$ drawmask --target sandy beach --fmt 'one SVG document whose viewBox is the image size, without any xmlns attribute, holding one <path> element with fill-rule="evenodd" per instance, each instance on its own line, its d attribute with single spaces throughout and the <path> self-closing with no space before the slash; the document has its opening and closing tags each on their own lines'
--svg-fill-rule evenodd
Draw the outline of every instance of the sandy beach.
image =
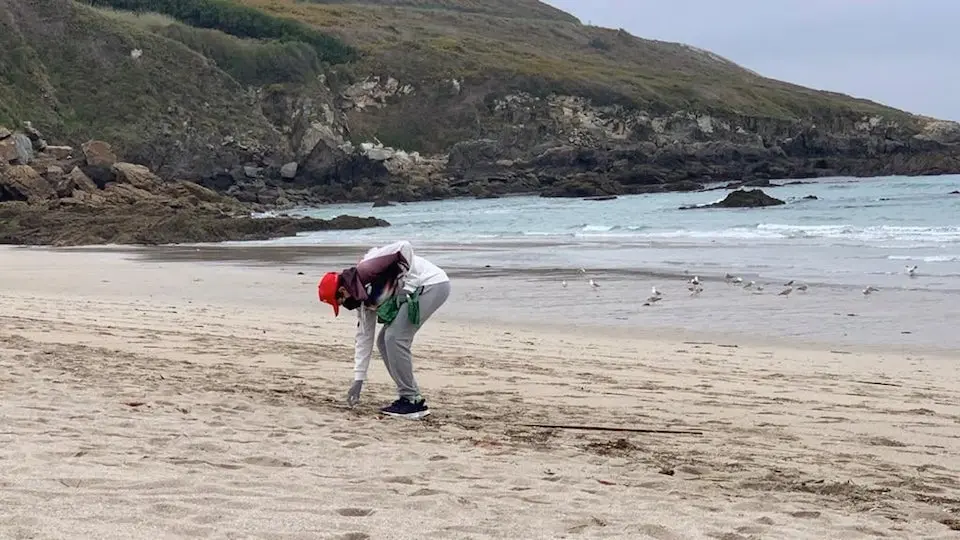
<svg viewBox="0 0 960 540">
<path fill-rule="evenodd" d="M 695 539 L 960 538 L 960 353 L 901 347 L 887 351 L 711 336 L 565 324 L 562 319 L 524 323 L 466 320 L 459 290 L 476 290 L 476 284 L 455 282 L 450 303 L 424 328 L 414 346 L 416 371 L 434 415 L 422 423 L 382 418 L 375 411 L 393 399 L 393 385 L 376 355 L 361 406 L 351 411 L 342 404 L 352 376 L 353 317 L 336 318 L 316 300 L 317 269 L 280 256 L 273 264 L 144 258 L 122 251 L 2 248 L 0 252 L 0 538 L 255 538 L 259 539 L 568 538 Z M 687 431 L 691 434 L 637 433 L 531 427 L 524 424 L 578 425 Z"/>
</svg>

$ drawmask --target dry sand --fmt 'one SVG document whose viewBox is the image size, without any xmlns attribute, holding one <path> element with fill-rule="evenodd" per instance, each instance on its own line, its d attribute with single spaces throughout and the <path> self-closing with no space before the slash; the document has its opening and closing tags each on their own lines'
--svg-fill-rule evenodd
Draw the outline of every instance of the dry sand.
<svg viewBox="0 0 960 540">
<path fill-rule="evenodd" d="M 144 262 L 113 253 L 0 249 L 0 538 L 634 538 L 639 539 L 960 538 L 960 380 L 956 355 L 824 351 L 703 339 L 699 344 L 668 336 L 654 338 L 576 328 L 465 324 L 439 313 L 415 343 L 417 374 L 435 415 L 423 422 L 379 418 L 375 409 L 393 399 L 389 378 L 376 357 L 360 408 L 350 411 L 340 405 L 351 378 L 353 318 L 334 319 L 315 299 L 316 277 L 282 265 L 263 267 L 191 262 Z M 699 430 L 703 435 L 632 434 L 521 427 L 531 422 Z"/>
</svg>

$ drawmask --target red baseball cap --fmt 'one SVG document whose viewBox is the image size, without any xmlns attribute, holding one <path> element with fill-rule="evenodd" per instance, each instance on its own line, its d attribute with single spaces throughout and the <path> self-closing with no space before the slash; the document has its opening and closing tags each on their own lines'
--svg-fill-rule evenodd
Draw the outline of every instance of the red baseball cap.
<svg viewBox="0 0 960 540">
<path fill-rule="evenodd" d="M 326 303 L 330 304 L 333 308 L 335 316 L 339 316 L 339 309 L 340 305 L 337 299 L 337 294 L 339 282 L 339 274 L 336 272 L 329 272 L 322 277 L 318 284 L 318 295 L 320 302 Z"/>
</svg>

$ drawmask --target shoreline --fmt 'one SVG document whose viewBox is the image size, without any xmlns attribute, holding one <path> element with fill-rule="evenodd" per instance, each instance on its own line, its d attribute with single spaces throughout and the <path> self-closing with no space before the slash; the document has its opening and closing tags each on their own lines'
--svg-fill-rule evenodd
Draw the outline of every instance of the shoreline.
<svg viewBox="0 0 960 540">
<path fill-rule="evenodd" d="M 701 275 L 703 285 L 721 296 L 715 299 L 690 299 L 685 290 L 689 274 L 637 270 L 633 271 L 606 270 L 591 274 L 608 287 L 621 287 L 631 295 L 626 305 L 638 306 L 649 293 L 648 286 L 632 284 L 639 278 L 652 278 L 673 302 L 684 302 L 665 318 L 662 310 L 666 302 L 625 313 L 621 310 L 607 311 L 607 319 L 589 315 L 590 311 L 610 304 L 606 297 L 591 292 L 580 281 L 586 280 L 574 269 L 514 269 L 445 267 L 453 280 L 457 301 L 446 309 L 446 317 L 457 323 L 494 327 L 506 325 L 529 332 L 565 334 L 582 330 L 611 339 L 636 339 L 655 341 L 666 338 L 677 342 L 736 343 L 756 348 L 779 347 L 809 351 L 830 351 L 848 354 L 896 352 L 907 355 L 914 353 L 960 359 L 960 342 L 951 338 L 944 342 L 931 335 L 920 342 L 913 339 L 915 332 L 904 332 L 897 338 L 887 337 L 877 344 L 865 338 L 853 340 L 791 335 L 772 330 L 769 324 L 740 324 L 735 327 L 704 327 L 681 314 L 688 309 L 705 315 L 722 308 L 723 302 L 740 297 L 732 295 L 740 288 L 726 283 L 721 277 Z M 307 288 L 297 302 L 316 303 L 315 292 L 309 285 L 326 271 L 350 266 L 369 247 L 349 244 L 317 246 L 209 245 L 200 245 L 142 247 L 122 246 L 89 246 L 58 248 L 39 246 L 7 248 L 50 253 L 105 255 L 137 265 L 159 265 L 174 264 L 188 271 L 196 263 L 212 268 L 229 268 L 241 272 L 246 269 L 278 276 L 295 274 Z M 533 289 L 518 300 L 527 304 L 543 294 L 559 294 L 558 281 L 570 279 L 570 287 L 561 291 L 574 296 L 549 307 L 545 313 L 550 322 L 517 305 L 516 289 Z M 877 305 L 861 303 L 859 307 L 838 305 L 833 314 L 835 321 L 857 327 L 861 318 L 873 319 L 893 308 L 886 303 Z M 771 316 L 784 318 L 795 303 L 770 304 L 777 294 L 774 290 L 762 308 Z M 844 289 L 851 299 L 864 300 L 857 288 L 829 286 L 821 289 L 829 296 Z M 816 316 L 811 329 L 830 324 L 829 319 Z M 586 312 L 582 317 L 569 319 L 569 309 Z M 479 302 L 479 309 L 471 309 L 471 302 Z M 930 301 L 939 301 L 939 296 L 931 295 Z M 577 285 L 584 290 L 580 293 L 574 292 Z M 494 281 L 501 286 L 488 288 Z M 307 303 L 308 310 L 318 307 Z M 633 320 L 645 312 L 644 318 Z"/>
<path fill-rule="evenodd" d="M 554 538 L 573 534 L 629 538 L 715 538 L 747 535 L 791 539 L 896 537 L 946 539 L 960 526 L 960 469 L 951 457 L 959 454 L 960 386 L 955 376 L 957 357 L 891 351 L 840 353 L 770 344 L 754 345 L 738 338 L 685 340 L 664 331 L 654 336 L 556 323 L 548 329 L 508 322 L 468 323 L 457 317 L 460 295 L 418 336 L 414 349 L 416 376 L 435 414 L 419 424 L 380 418 L 375 410 L 395 397 L 380 359 L 375 357 L 359 408 L 344 410 L 342 401 L 352 376 L 354 318 L 336 317 L 315 300 L 315 278 L 291 264 L 272 268 L 230 263 L 170 263 L 102 251 L 0 250 L 5 276 L 0 283 L 0 418 L 0 477 L 8 512 L 0 536 L 61 536 L 64 529 L 85 537 L 125 539 L 222 535 L 353 538 L 386 538 L 408 522 L 425 538 Z M 700 434 L 650 434 L 530 427 L 527 423 L 695 431 Z"/>
</svg>

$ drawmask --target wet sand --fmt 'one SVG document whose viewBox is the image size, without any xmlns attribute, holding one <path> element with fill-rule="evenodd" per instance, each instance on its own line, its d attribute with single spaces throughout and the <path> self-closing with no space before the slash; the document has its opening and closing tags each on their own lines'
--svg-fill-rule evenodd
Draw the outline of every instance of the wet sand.
<svg viewBox="0 0 960 540">
<path fill-rule="evenodd" d="M 700 332 L 700 336 L 605 324 L 584 327 L 570 319 L 471 318 L 467 309 L 484 279 L 462 279 L 446 307 L 426 326 L 415 344 L 417 375 L 435 415 L 423 423 L 380 418 L 375 409 L 393 399 L 391 383 L 376 357 L 360 408 L 345 410 L 341 403 L 352 376 L 352 317 L 335 318 L 315 300 L 316 280 L 322 270 L 295 254 L 269 265 L 248 253 L 223 262 L 131 257 L 129 250 L 0 249 L 0 506 L 0 538 L 659 538 L 957 538 L 960 530 L 960 390 L 956 352 L 907 347 L 884 351 L 852 346 L 836 347 Z M 696 434 L 654 434 L 529 427 L 533 423 L 682 430 Z"/>
</svg>

